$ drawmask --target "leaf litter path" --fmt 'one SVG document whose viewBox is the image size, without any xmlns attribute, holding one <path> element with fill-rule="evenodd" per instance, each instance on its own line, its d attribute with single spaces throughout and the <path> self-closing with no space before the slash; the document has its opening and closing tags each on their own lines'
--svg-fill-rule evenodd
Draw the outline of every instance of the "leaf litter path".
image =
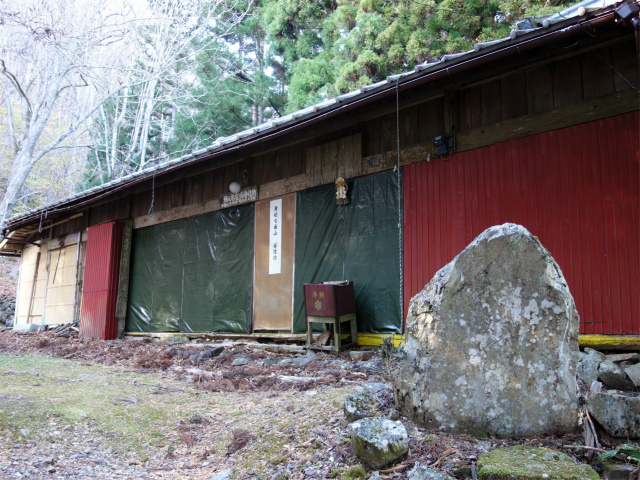
<svg viewBox="0 0 640 480">
<path fill-rule="evenodd" d="M 227 345 L 220 356 L 202 359 L 214 345 L 176 345 L 54 337 L 52 333 L 22 334 L 0 332 L 0 412 L 0 478 L 209 479 L 212 475 L 232 469 L 234 478 L 269 478 L 281 468 L 287 471 L 289 478 L 343 478 L 359 465 L 350 448 L 342 407 L 343 398 L 357 385 L 367 382 L 389 382 L 388 365 L 376 358 L 355 363 L 346 355 L 303 355 L 294 348 L 243 344 Z M 485 439 L 431 432 L 416 427 L 403 418 L 410 435 L 410 453 L 392 472 L 381 472 L 383 478 L 402 478 L 415 461 L 429 464 L 464 479 L 479 454 L 497 446 L 522 443 L 560 449 L 563 444 L 580 442 L 576 437 L 565 438 Z"/>
</svg>

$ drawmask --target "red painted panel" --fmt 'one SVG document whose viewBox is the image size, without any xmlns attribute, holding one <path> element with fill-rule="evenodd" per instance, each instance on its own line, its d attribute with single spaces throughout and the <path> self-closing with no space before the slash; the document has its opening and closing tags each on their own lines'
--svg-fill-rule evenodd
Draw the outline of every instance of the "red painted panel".
<svg viewBox="0 0 640 480">
<path fill-rule="evenodd" d="M 412 296 L 419 292 L 438 270 L 448 263 L 478 235 L 490 226 L 510 222 L 521 224 L 531 231 L 553 255 L 564 273 L 580 314 L 580 332 L 594 334 L 640 334 L 640 181 L 639 112 L 626 114 L 455 154 L 447 161 L 437 159 L 410 165 L 404 168 L 404 269 L 405 312 Z"/>
<path fill-rule="evenodd" d="M 117 337 L 118 320 L 115 315 L 118 286 L 120 259 L 124 226 L 123 222 L 111 222 L 89 227 L 86 254 L 86 260 L 80 320 L 80 337 L 85 338 L 91 338 L 112 339 Z"/>
</svg>

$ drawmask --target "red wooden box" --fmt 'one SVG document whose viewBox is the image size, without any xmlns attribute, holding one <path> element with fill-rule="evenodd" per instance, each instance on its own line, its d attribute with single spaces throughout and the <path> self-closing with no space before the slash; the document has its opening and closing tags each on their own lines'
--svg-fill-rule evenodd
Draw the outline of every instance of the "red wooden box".
<svg viewBox="0 0 640 480">
<path fill-rule="evenodd" d="M 355 299 L 353 281 L 345 281 L 341 282 L 331 282 L 304 284 L 305 300 L 305 310 L 307 316 L 330 317 L 341 316 L 346 314 L 355 313 Z"/>
</svg>

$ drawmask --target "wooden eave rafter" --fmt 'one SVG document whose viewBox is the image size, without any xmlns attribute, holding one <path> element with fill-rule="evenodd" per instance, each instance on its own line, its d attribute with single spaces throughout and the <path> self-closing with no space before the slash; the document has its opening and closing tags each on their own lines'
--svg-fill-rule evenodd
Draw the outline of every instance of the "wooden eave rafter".
<svg viewBox="0 0 640 480">
<path fill-rule="evenodd" d="M 43 231 L 64 223 L 84 215 L 84 213 L 80 212 L 62 220 L 43 226 L 36 228 L 29 224 L 25 225 L 10 232 L 3 236 L 0 242 L 0 256 L 19 256 L 25 246 L 38 246 L 38 244 L 33 242 L 32 238 L 35 233 Z"/>
</svg>

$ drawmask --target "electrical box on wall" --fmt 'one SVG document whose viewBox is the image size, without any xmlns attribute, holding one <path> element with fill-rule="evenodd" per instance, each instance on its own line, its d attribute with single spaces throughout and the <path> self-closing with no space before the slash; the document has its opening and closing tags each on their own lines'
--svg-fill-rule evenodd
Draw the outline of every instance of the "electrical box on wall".
<svg viewBox="0 0 640 480">
<path fill-rule="evenodd" d="M 449 137 L 444 136 L 440 135 L 434 138 L 434 144 L 437 150 L 437 154 L 440 156 L 444 156 L 449 154 L 451 150 L 449 142 Z"/>
</svg>

